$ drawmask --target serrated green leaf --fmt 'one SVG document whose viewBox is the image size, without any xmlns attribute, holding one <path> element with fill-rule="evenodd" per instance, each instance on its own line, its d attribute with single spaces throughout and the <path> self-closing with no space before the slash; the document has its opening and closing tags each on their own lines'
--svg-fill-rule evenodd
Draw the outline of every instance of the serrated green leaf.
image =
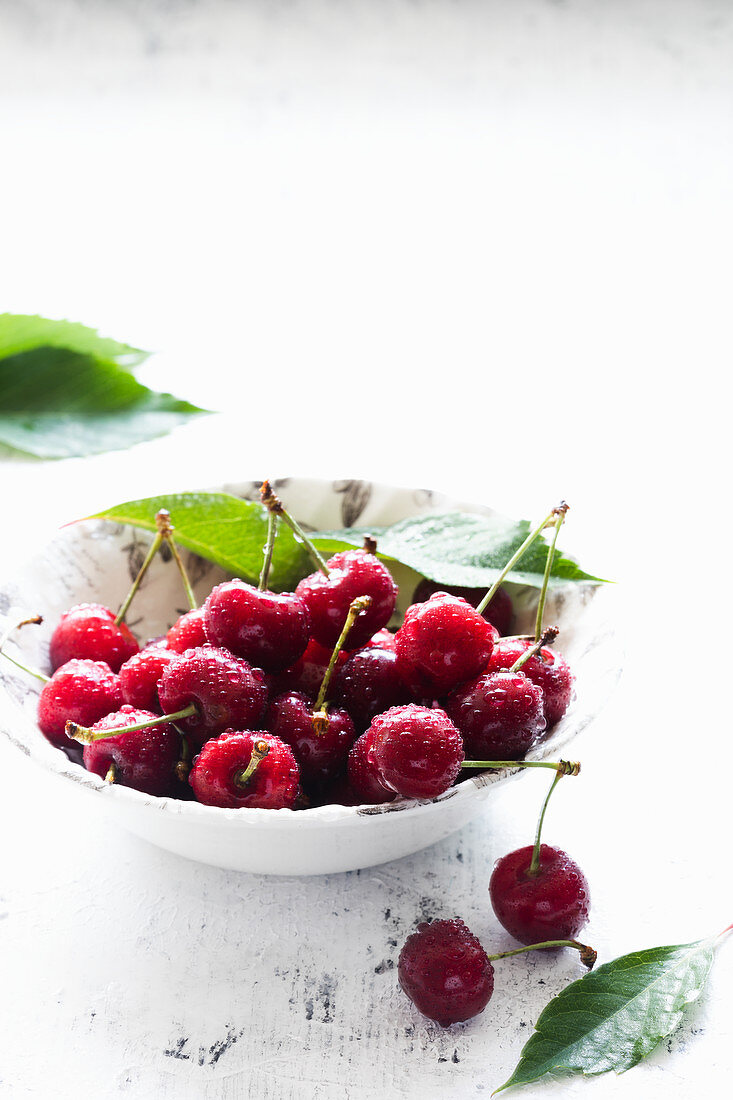
<svg viewBox="0 0 733 1100">
<path fill-rule="evenodd" d="M 518 1065 L 509 1080 L 496 1091 L 535 1081 L 547 1075 L 575 1074 L 596 1075 L 610 1071 L 621 1072 L 637 1064 L 679 1025 L 685 1007 L 698 998 L 708 977 L 713 958 L 714 940 L 708 939 L 689 944 L 653 948 L 629 954 L 602 966 L 570 985 L 549 1003 L 538 1019 L 534 1033 L 523 1048 Z"/>
<path fill-rule="evenodd" d="M 0 441 L 19 450 L 41 457 L 56 458 L 99 453 L 127 447 L 163 434 L 204 410 L 171 395 L 150 390 L 112 360 L 93 357 L 64 347 L 45 346 L 0 358 Z"/>
<path fill-rule="evenodd" d="M 140 527 L 150 531 L 156 531 L 155 515 L 162 508 L 169 510 L 174 527 L 176 541 L 246 581 L 256 584 L 262 567 L 263 551 L 267 535 L 267 513 L 262 505 L 245 501 L 225 493 L 183 493 L 172 494 L 123 503 L 100 513 L 95 517 Z M 280 522 L 269 584 L 275 590 L 289 589 L 311 570 L 309 555 L 284 524 Z"/>
<path fill-rule="evenodd" d="M 119 366 L 131 367 L 140 363 L 149 356 L 148 352 L 100 335 L 93 329 L 79 323 L 62 320 L 54 320 L 36 315 L 8 314 L 0 314 L 0 359 L 42 347 L 61 347 L 74 352 L 113 361 Z"/>
<path fill-rule="evenodd" d="M 455 512 L 402 521 L 392 526 L 367 529 L 378 538 L 380 556 L 400 562 L 441 583 L 488 587 L 529 530 L 529 524 Z M 154 516 L 162 506 L 170 511 L 181 543 L 249 582 L 258 580 L 265 537 L 266 513 L 260 504 L 247 503 L 225 493 L 195 493 L 153 498 L 120 504 L 99 514 L 97 518 L 106 518 L 155 530 Z M 276 587 L 290 587 L 313 569 L 309 557 L 284 524 L 280 524 L 271 583 Z M 349 528 L 341 531 L 315 532 L 310 535 L 317 547 L 327 555 L 362 544 L 367 528 Z M 528 564 L 508 578 L 527 584 L 540 586 L 546 558 L 546 546 L 528 554 Z M 552 575 L 559 581 L 597 581 L 570 560 L 556 553 Z"/>
<path fill-rule="evenodd" d="M 399 522 L 388 528 L 351 528 L 317 533 L 317 545 L 322 549 L 330 549 L 330 539 L 336 544 L 347 543 L 361 545 L 365 534 L 370 533 L 377 537 L 380 554 L 399 561 L 434 581 L 446 584 L 470 587 L 487 587 L 491 585 L 512 555 L 525 539 L 532 526 L 526 521 L 515 521 L 499 516 L 486 516 L 452 512 L 411 518 Z M 521 559 L 517 569 L 508 574 L 507 581 L 541 587 L 547 554 L 547 543 L 540 538 Z M 602 579 L 583 572 L 573 560 L 556 551 L 551 576 L 558 583 L 582 581 L 600 583 Z"/>
</svg>

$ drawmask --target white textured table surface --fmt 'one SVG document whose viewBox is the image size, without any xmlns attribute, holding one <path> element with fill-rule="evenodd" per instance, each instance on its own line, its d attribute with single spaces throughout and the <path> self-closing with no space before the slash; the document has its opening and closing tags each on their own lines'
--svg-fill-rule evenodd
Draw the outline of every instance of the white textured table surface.
<svg viewBox="0 0 733 1100">
<path fill-rule="evenodd" d="M 80 3 L 40 0 L 0 7 L 0 123 L 4 150 L 2 308 L 80 319 L 139 345 L 163 349 L 140 377 L 227 413 L 129 453 L 55 464 L 3 459 L 3 574 L 55 525 L 121 499 L 262 474 L 329 474 L 454 487 L 516 515 L 537 516 L 559 495 L 573 504 L 566 540 L 591 569 L 622 580 L 626 672 L 612 705 L 577 745 L 584 775 L 562 785 L 548 814 L 546 838 L 568 848 L 589 875 L 594 905 L 586 936 L 605 960 L 636 947 L 695 939 L 733 920 L 728 831 L 730 718 L 724 629 L 731 620 L 725 519 L 730 353 L 733 14 L 728 3 L 313 3 Z M 422 1019 L 397 989 L 394 965 L 404 938 L 423 917 L 461 915 L 487 946 L 508 946 L 489 908 L 486 887 L 493 859 L 531 838 L 545 780 L 530 774 L 492 798 L 483 820 L 434 848 L 388 866 L 320 879 L 272 879 L 225 873 L 169 856 L 110 826 L 80 792 L 65 790 L 0 741 L 2 1001 L 0 1091 L 15 1096 L 316 1100 L 486 1096 L 507 1077 L 541 1007 L 579 971 L 574 958 L 528 957 L 497 963 L 496 993 L 484 1015 L 446 1032 Z M 707 992 L 683 1029 L 628 1075 L 527 1088 L 526 1097 L 720 1098 L 730 1095 L 733 947 L 721 948 Z"/>
</svg>

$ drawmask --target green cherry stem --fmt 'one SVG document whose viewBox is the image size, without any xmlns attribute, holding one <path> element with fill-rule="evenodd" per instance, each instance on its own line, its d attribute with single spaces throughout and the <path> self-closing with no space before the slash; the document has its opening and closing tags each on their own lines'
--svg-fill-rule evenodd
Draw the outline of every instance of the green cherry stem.
<svg viewBox="0 0 733 1100">
<path fill-rule="evenodd" d="M 159 529 L 156 534 L 153 541 L 125 599 L 119 609 L 114 621 L 118 627 L 124 620 L 131 603 L 151 563 L 161 546 L 164 539 L 164 536 Z"/>
<path fill-rule="evenodd" d="M 553 644 L 559 633 L 558 627 L 547 627 L 541 636 L 526 652 L 521 655 L 508 671 L 513 672 L 520 671 L 522 667 L 546 645 Z"/>
<path fill-rule="evenodd" d="M 483 761 L 465 760 L 461 766 L 463 768 L 474 768 L 483 770 L 492 769 L 515 768 L 547 768 L 561 771 L 563 775 L 570 775 L 577 776 L 580 772 L 581 766 L 579 762 L 575 762 L 563 760 L 557 761 L 527 761 L 515 760 L 493 761 Z"/>
<path fill-rule="evenodd" d="M 527 872 L 529 876 L 535 877 L 539 874 L 540 868 L 540 858 L 541 834 L 545 815 L 550 798 L 558 783 L 565 773 L 564 771 L 558 768 L 545 798 L 543 804 L 538 822 L 531 862 Z"/>
<path fill-rule="evenodd" d="M 565 501 L 561 501 L 559 505 L 553 510 L 556 516 L 555 520 L 553 537 L 548 550 L 543 579 L 538 605 L 535 628 L 535 639 L 539 640 L 542 633 L 542 623 L 547 593 L 555 552 L 558 535 L 570 506 Z"/>
<path fill-rule="evenodd" d="M 272 561 L 277 527 L 278 515 L 273 511 L 268 509 L 268 523 L 267 538 L 264 550 L 264 557 L 263 564 L 259 579 L 258 590 L 264 592 L 267 588 Z"/>
<path fill-rule="evenodd" d="M 513 555 L 476 609 L 480 614 L 484 611 L 491 601 L 502 582 L 515 565 L 541 534 L 544 529 L 554 523 L 557 509 L 553 509 L 528 536 Z"/>
<path fill-rule="evenodd" d="M 31 669 L 24 665 L 15 658 L 4 652 L 4 648 L 13 633 L 25 625 L 34 624 L 41 624 L 43 620 L 41 615 L 35 615 L 22 620 L 7 629 L 0 640 L 0 654 L 19 669 L 25 673 L 32 676 L 45 683 L 50 682 L 50 677 L 36 670 Z"/>
<path fill-rule="evenodd" d="M 241 788 L 245 788 L 254 773 L 261 762 L 269 753 L 269 744 L 263 739 L 255 742 L 252 748 L 251 756 L 247 767 L 236 772 L 233 778 L 235 785 Z"/>
<path fill-rule="evenodd" d="M 198 606 L 187 571 L 184 565 L 172 533 L 175 529 L 170 520 L 170 513 L 165 509 L 161 509 L 156 516 L 156 523 L 160 532 L 170 549 L 179 571 L 189 605 L 190 610 L 196 610 Z"/>
<path fill-rule="evenodd" d="M 172 722 L 181 719 L 194 716 L 199 712 L 196 704 L 191 704 L 180 711 L 123 727 L 113 729 L 97 731 L 77 724 L 70 720 L 65 723 L 65 732 L 67 736 L 85 744 L 90 744 L 98 740 L 106 739 Z"/>
<path fill-rule="evenodd" d="M 314 707 L 313 723 L 316 733 L 323 732 L 324 728 L 328 723 L 325 701 L 333 672 L 340 652 L 344 645 L 356 619 L 371 606 L 372 601 L 371 597 L 365 595 L 356 598 L 351 602 L 343 628 L 334 648 L 321 684 Z"/>
<path fill-rule="evenodd" d="M 281 501 L 274 493 L 267 478 L 262 484 L 260 490 L 262 502 L 268 510 L 281 517 L 284 522 L 289 526 L 298 539 L 302 542 L 318 569 L 322 571 L 325 575 L 329 577 L 329 570 L 325 560 L 319 552 L 312 541 L 294 518 L 284 507 Z"/>
<path fill-rule="evenodd" d="M 597 958 L 597 953 L 594 949 L 575 940 L 564 940 L 560 939 L 542 942 L 487 956 L 490 962 L 500 959 L 515 956 L 528 951 L 557 947 L 571 947 L 579 951 L 581 961 L 589 970 L 593 968 Z"/>
</svg>

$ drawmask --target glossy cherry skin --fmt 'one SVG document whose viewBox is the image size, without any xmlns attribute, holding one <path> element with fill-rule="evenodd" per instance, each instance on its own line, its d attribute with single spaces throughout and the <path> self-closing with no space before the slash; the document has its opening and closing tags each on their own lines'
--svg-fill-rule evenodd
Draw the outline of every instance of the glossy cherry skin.
<svg viewBox="0 0 733 1100">
<path fill-rule="evenodd" d="M 313 699 L 317 697 L 331 658 L 332 651 L 311 638 L 303 655 L 290 667 L 271 675 L 271 695 L 282 694 L 289 691 L 299 691 Z M 337 656 L 336 670 L 347 660 L 348 654 L 342 650 Z"/>
<path fill-rule="evenodd" d="M 418 585 L 413 593 L 412 602 L 416 604 L 427 600 L 439 590 L 464 599 L 473 607 L 477 607 L 486 594 L 486 588 L 475 588 L 447 585 L 442 585 L 425 577 Z M 499 587 L 488 606 L 483 612 L 483 617 L 489 621 L 502 636 L 510 632 L 513 619 L 513 603 L 508 593 L 503 587 Z"/>
<path fill-rule="evenodd" d="M 128 660 L 121 668 L 119 675 L 123 702 L 139 708 L 158 712 L 161 708 L 158 693 L 158 683 L 165 669 L 179 658 L 179 654 L 162 644 L 153 644 L 147 646 Z"/>
<path fill-rule="evenodd" d="M 294 807 L 299 791 L 299 771 L 291 749 L 277 738 L 260 732 L 228 730 L 205 744 L 195 760 L 189 776 L 189 782 L 198 801 L 206 805 L 233 808 L 247 807 L 277 809 Z M 254 744 L 263 740 L 269 745 L 269 751 L 243 786 L 237 785 L 236 778 L 249 764 Z"/>
<path fill-rule="evenodd" d="M 445 712 L 437 708 L 431 709 L 412 704 L 393 708 L 375 717 L 370 727 L 373 740 L 370 756 L 379 778 L 384 786 L 407 798 L 433 798 L 447 790 L 459 775 L 464 758 L 463 744 L 460 734 Z"/>
<path fill-rule="evenodd" d="M 118 709 L 122 703 L 120 679 L 104 662 L 72 659 L 58 669 L 44 686 L 39 697 L 37 717 L 41 732 L 55 745 L 66 748 L 78 745 L 65 735 L 65 724 L 68 719 L 82 726 L 90 726 L 106 715 Z"/>
<path fill-rule="evenodd" d="M 204 742 L 228 729 L 257 729 L 261 726 L 267 701 L 267 691 L 262 670 L 252 668 L 249 663 L 225 650 L 208 645 L 187 651 L 165 670 L 158 684 L 159 698 L 165 713 L 174 713 L 194 703 L 200 712 L 177 723 L 189 736 L 194 747 L 200 747 Z"/>
<path fill-rule="evenodd" d="M 461 733 L 468 758 L 479 760 L 519 760 L 533 746 L 545 731 L 542 691 L 520 671 L 514 673 L 506 672 L 486 673 L 453 692 L 445 704 L 447 712 Z"/>
<path fill-rule="evenodd" d="M 588 921 L 590 902 L 590 894 L 587 880 L 578 866 L 564 851 L 541 843 L 539 872 L 535 877 L 528 874 L 534 847 L 530 845 L 512 852 L 497 861 L 489 885 L 490 899 L 496 916 L 507 931 L 522 943 L 531 944 L 553 939 L 574 939 Z"/>
<path fill-rule="evenodd" d="M 200 608 L 185 613 L 171 626 L 165 637 L 165 643 L 170 650 L 177 653 L 182 653 L 191 648 L 197 648 L 207 643 L 208 639 L 205 632 L 204 609 Z"/>
<path fill-rule="evenodd" d="M 85 659 L 104 662 L 116 673 L 123 663 L 139 650 L 139 645 L 125 624 L 115 625 L 115 614 L 101 604 L 84 603 L 73 607 L 64 614 L 52 634 L 50 644 L 50 660 L 53 671 L 71 659 Z"/>
<path fill-rule="evenodd" d="M 396 796 L 395 792 L 384 785 L 372 761 L 371 754 L 375 734 L 369 729 L 357 739 L 349 753 L 347 761 L 347 772 L 348 782 L 357 799 L 357 804 L 380 804 L 393 801 Z"/>
<path fill-rule="evenodd" d="M 171 793 L 174 780 L 174 769 L 181 756 L 181 737 L 170 723 L 161 723 L 160 725 L 98 740 L 84 746 L 83 759 L 86 769 L 104 778 L 113 763 L 116 769 L 115 782 L 150 795 L 165 796 Z M 118 711 L 103 718 L 92 727 L 94 731 L 111 730 L 156 718 L 152 712 L 123 705 Z"/>
<path fill-rule="evenodd" d="M 362 647 L 390 620 L 395 607 L 397 588 L 388 570 L 373 554 L 357 549 L 336 554 L 328 560 L 329 576 L 319 571 L 302 580 L 296 588 L 296 594 L 304 601 L 310 615 L 312 635 L 323 645 L 332 648 L 336 643 L 344 626 L 351 602 L 359 596 L 370 596 L 372 603 L 368 610 L 361 613 L 354 623 L 346 641 L 346 647 L 350 650 Z"/>
<path fill-rule="evenodd" d="M 205 632 L 212 644 L 225 648 L 267 671 L 276 671 L 292 665 L 305 651 L 310 635 L 309 615 L 303 602 L 294 594 L 259 591 L 256 587 L 237 579 L 215 586 L 204 604 Z"/>
<path fill-rule="evenodd" d="M 409 936 L 400 953 L 398 964 L 398 977 L 400 986 L 422 1014 L 444 1027 L 472 1018 L 484 1010 L 492 995 L 494 984 L 494 971 L 485 950 L 460 918 L 420 924 L 416 932 Z"/>
<path fill-rule="evenodd" d="M 465 601 L 440 591 L 424 603 L 412 605 L 407 610 L 403 624 L 394 637 L 399 669 L 404 680 L 417 695 L 440 697 L 458 685 L 474 677 L 486 667 L 498 636 L 496 629 Z"/>
<path fill-rule="evenodd" d="M 269 732 L 291 747 L 299 767 L 304 785 L 321 784 L 332 779 L 344 769 L 348 753 L 356 737 L 354 725 L 348 713 L 341 708 L 329 706 L 327 710 L 327 726 L 319 733 L 313 718 L 313 703 L 304 693 L 290 692 L 279 696 L 271 701 L 266 715 L 266 725 Z"/>
<path fill-rule="evenodd" d="M 548 647 L 543 647 L 538 654 L 530 658 L 522 667 L 521 671 L 534 683 L 541 688 L 543 693 L 545 717 L 548 729 L 557 724 L 567 710 L 572 697 L 574 678 L 569 666 L 561 654 Z M 510 668 L 534 643 L 531 639 L 519 639 L 510 641 L 500 641 L 495 648 L 489 661 L 488 670 L 497 671 Z"/>
<path fill-rule="evenodd" d="M 369 647 L 375 647 L 395 651 L 395 634 L 386 628 L 382 628 L 373 635 L 365 645 Z"/>
<path fill-rule="evenodd" d="M 414 702 L 413 694 L 403 681 L 398 667 L 397 656 L 393 650 L 370 645 L 352 653 L 335 673 L 331 682 L 331 692 L 333 699 L 345 708 L 351 716 L 357 729 L 361 733 L 368 727 L 375 716 L 397 705 Z"/>
</svg>

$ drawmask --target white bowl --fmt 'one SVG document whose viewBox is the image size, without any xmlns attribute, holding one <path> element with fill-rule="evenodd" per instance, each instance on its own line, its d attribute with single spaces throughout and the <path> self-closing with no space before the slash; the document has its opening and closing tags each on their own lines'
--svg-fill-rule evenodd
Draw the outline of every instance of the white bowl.
<svg viewBox="0 0 733 1100">
<path fill-rule="evenodd" d="M 385 862 L 415 852 L 444 838 L 477 816 L 495 784 L 507 781 L 516 771 L 473 776 L 433 800 L 400 800 L 391 804 L 353 808 L 334 805 L 305 810 L 222 809 L 170 798 L 155 798 L 122 786 L 110 785 L 71 761 L 45 739 L 36 726 L 38 683 L 2 660 L 0 670 L 0 729 L 16 746 L 43 767 L 74 784 L 130 831 L 179 855 L 224 868 L 260 873 L 306 875 L 352 870 Z M 42 627 L 27 627 L 13 638 L 29 666 L 47 668 L 48 638 L 64 610 L 78 602 L 91 601 L 118 607 L 152 537 L 135 528 L 86 520 L 65 529 L 11 581 L 0 586 L 2 629 L 29 613 L 43 613 Z M 570 584 L 550 589 L 545 620 L 561 627 L 561 647 L 576 675 L 576 696 L 567 714 L 529 759 L 555 758 L 604 706 L 620 674 L 621 654 L 613 625 L 611 590 L 588 584 Z M 350 525 L 387 524 L 408 516 L 456 510 L 492 515 L 491 510 L 427 491 L 352 481 L 329 482 L 306 479 L 287 479 L 274 483 L 286 506 L 307 526 L 324 529 Z M 127 622 L 142 640 L 162 634 L 185 608 L 177 570 L 158 557 L 149 572 Z M 217 566 L 184 552 L 199 600 L 226 575 Z M 513 586 L 518 631 L 533 629 L 532 607 L 538 597 L 535 589 Z M 408 604 L 419 575 L 399 565 L 395 570 L 402 610 Z M 247 499 L 257 499 L 258 482 L 221 487 Z"/>
</svg>

